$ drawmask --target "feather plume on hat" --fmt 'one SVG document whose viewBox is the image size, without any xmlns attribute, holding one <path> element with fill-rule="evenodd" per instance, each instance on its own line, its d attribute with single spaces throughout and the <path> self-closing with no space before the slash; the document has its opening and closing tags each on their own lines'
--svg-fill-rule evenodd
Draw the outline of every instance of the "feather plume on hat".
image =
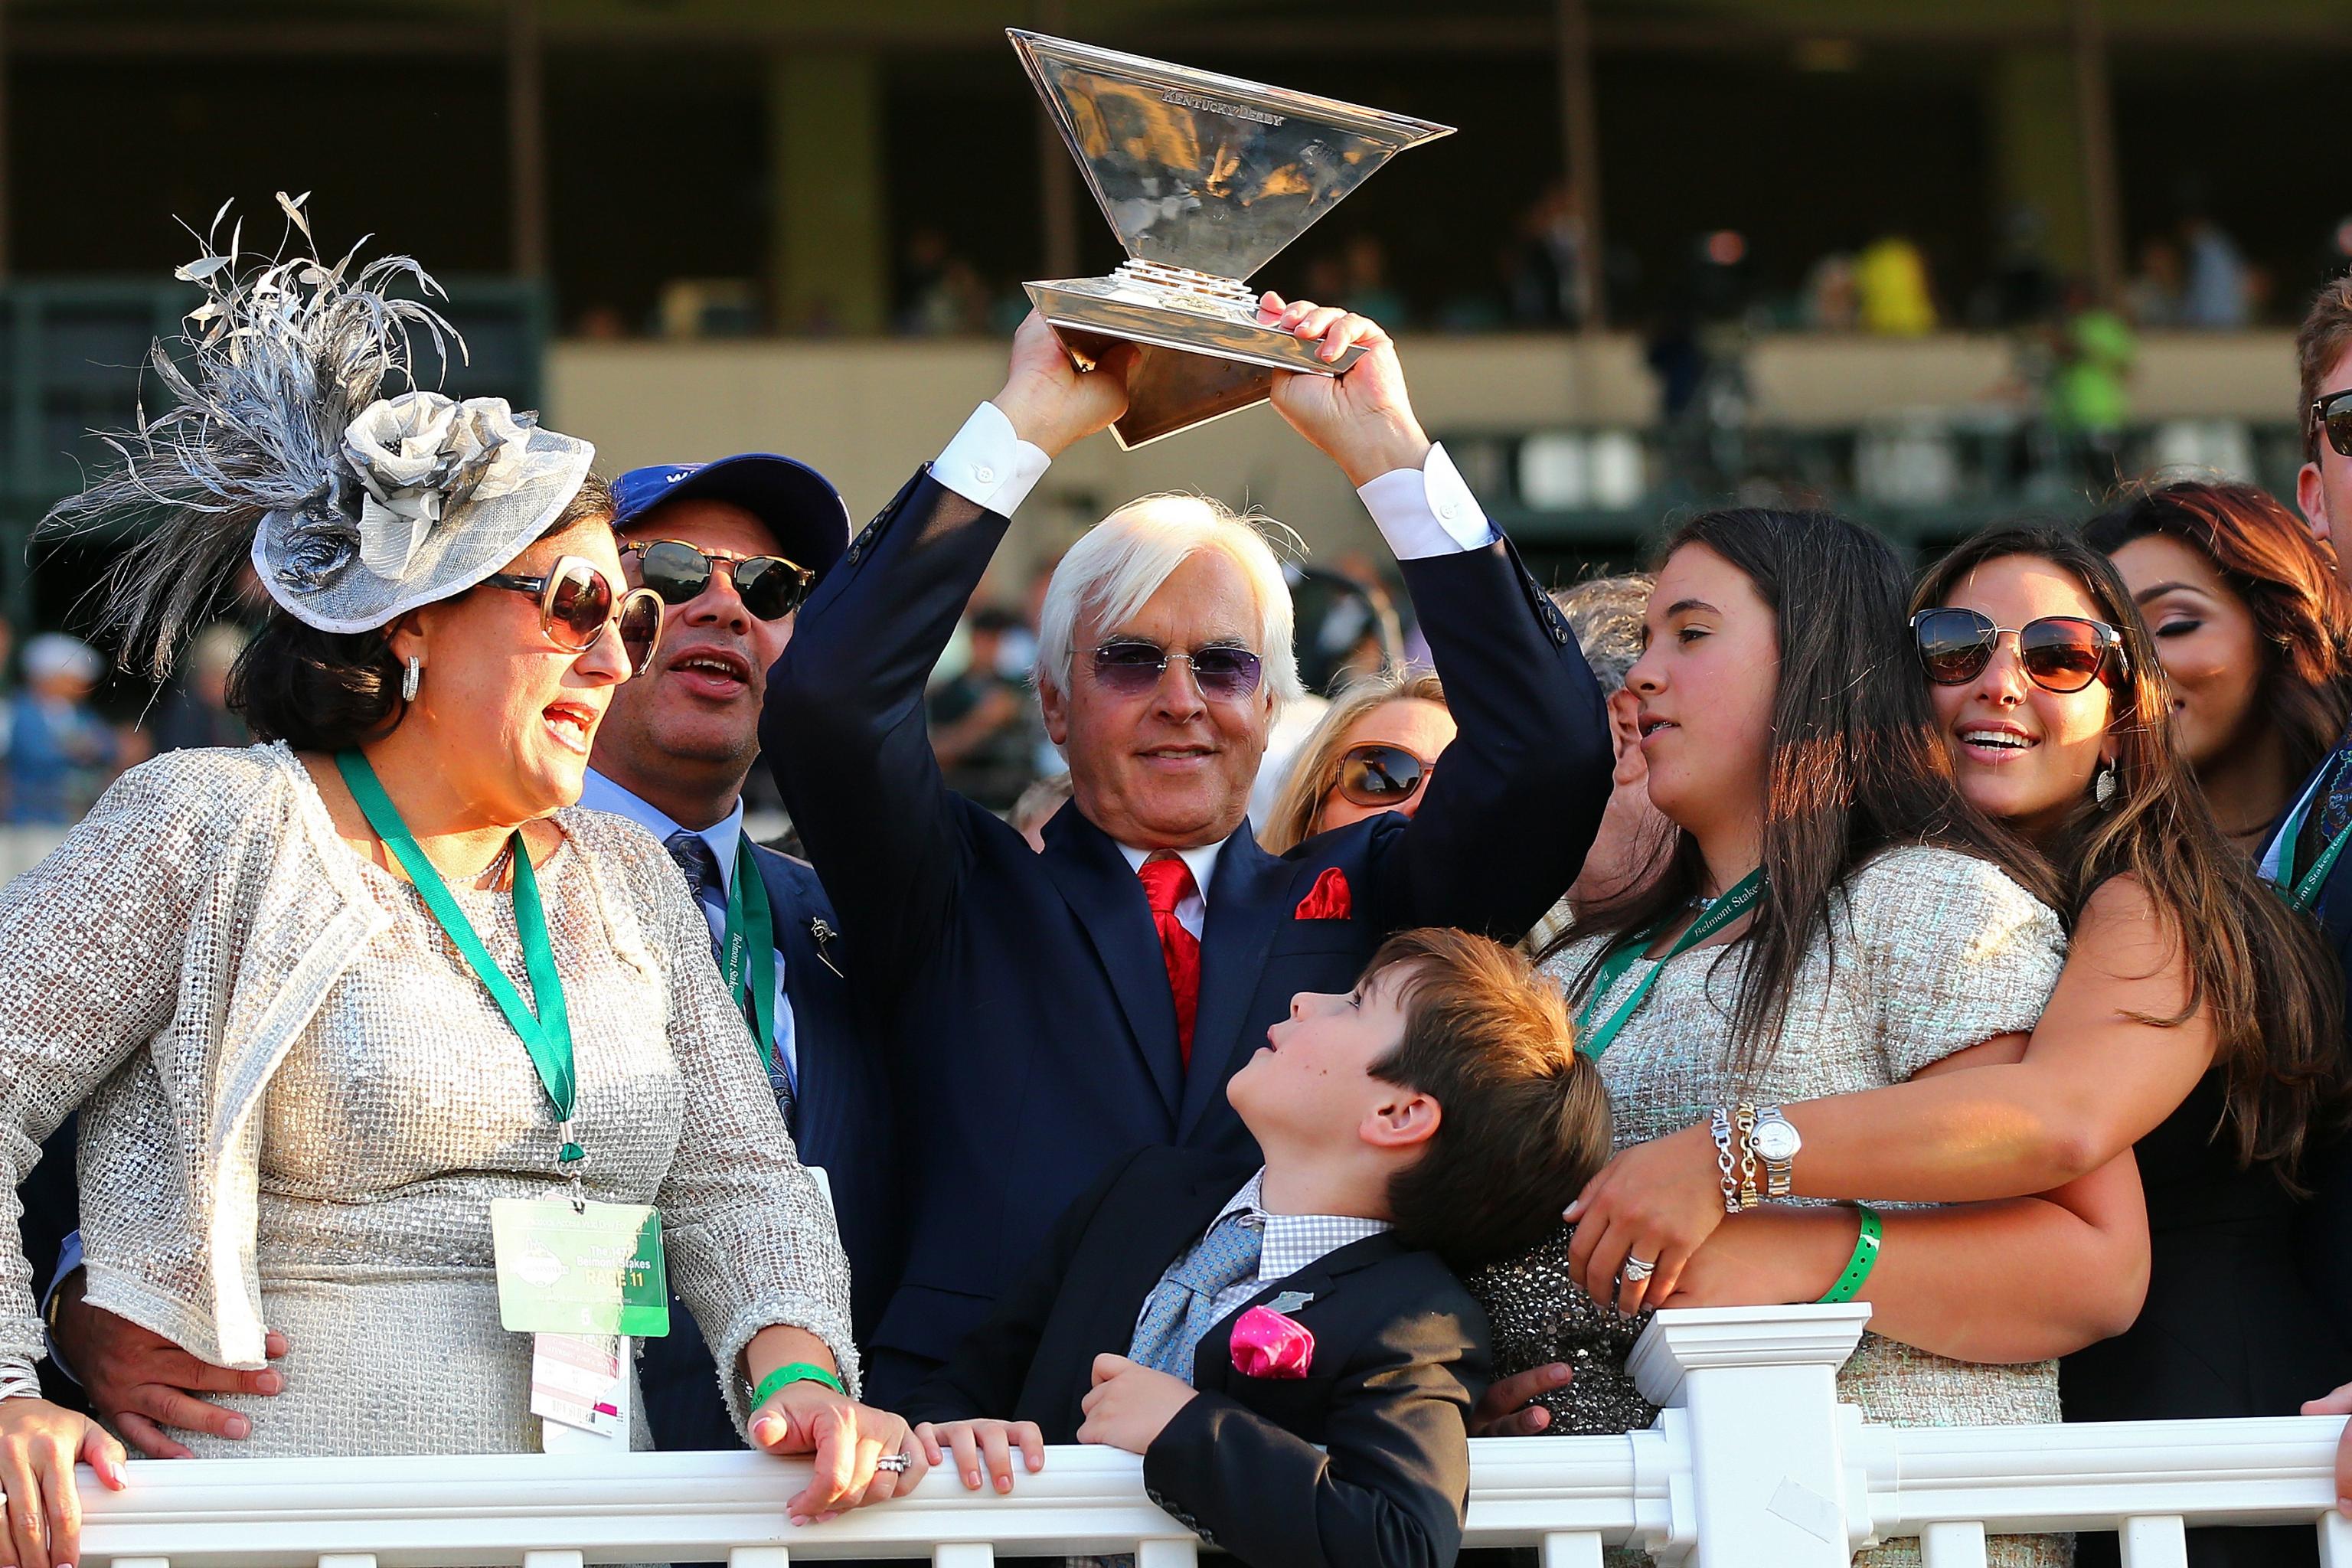
<svg viewBox="0 0 2352 1568">
<path fill-rule="evenodd" d="M 413 383 L 411 334 L 426 333 L 442 357 L 464 340 L 428 303 L 388 296 L 404 279 L 427 299 L 446 293 L 413 258 L 389 256 L 352 271 L 358 247 L 331 267 L 318 257 L 301 197 L 277 196 L 304 252 L 244 266 L 238 225 L 225 248 L 215 243 L 225 205 L 203 238 L 205 254 L 174 274 L 205 291 L 181 333 L 185 369 L 158 340 L 149 361 L 172 405 L 151 421 L 142 398 L 134 429 L 102 436 L 121 461 L 115 472 L 50 510 L 44 525 L 79 531 L 131 523 L 139 536 L 106 580 L 109 618 L 124 632 L 123 665 L 165 677 L 184 637 L 206 619 L 248 558 L 275 601 L 299 619 L 331 632 L 373 629 L 409 609 L 471 586 L 529 544 L 578 489 L 593 451 L 587 444 L 537 428 L 536 417 L 492 398 L 456 403 L 436 392 L 410 389 L 386 399 L 387 384 Z"/>
</svg>

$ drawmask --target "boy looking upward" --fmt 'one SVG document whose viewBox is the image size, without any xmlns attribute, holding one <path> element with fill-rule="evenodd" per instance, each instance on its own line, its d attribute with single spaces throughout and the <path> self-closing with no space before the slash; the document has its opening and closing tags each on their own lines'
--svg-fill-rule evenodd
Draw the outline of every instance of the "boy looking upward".
<svg viewBox="0 0 2352 1568">
<path fill-rule="evenodd" d="M 1045 1443 L 1098 1443 L 1139 1453 L 1152 1501 L 1241 1561 L 1265 1568 L 1370 1563 L 1442 1568 L 1458 1553 L 1468 1485 L 1467 1416 L 1490 1373 L 1487 1321 L 1450 1270 L 1522 1251 L 1556 1227 L 1560 1206 L 1610 1154 L 1608 1105 L 1595 1070 L 1575 1052 L 1562 999 L 1507 948 L 1457 931 L 1401 932 L 1380 946 L 1349 994 L 1301 994 L 1227 1089 L 1265 1160 L 1254 1174 L 1195 1152 L 1150 1148 L 1129 1158 L 1070 1209 L 1025 1277 L 905 1408 L 930 1465 L 952 1459 L 967 1486 L 1011 1490 L 1013 1446 L 1038 1469 Z"/>
</svg>

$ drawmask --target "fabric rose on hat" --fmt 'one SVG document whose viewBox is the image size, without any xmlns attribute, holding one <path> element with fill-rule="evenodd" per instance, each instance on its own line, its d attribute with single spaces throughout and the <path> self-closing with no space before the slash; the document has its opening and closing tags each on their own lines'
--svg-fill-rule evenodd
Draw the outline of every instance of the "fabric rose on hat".
<svg viewBox="0 0 2352 1568">
<path fill-rule="evenodd" d="M 516 414 L 503 398 L 478 398 L 457 402 L 436 392 L 414 391 L 372 404 L 352 421 L 345 432 L 343 454 L 362 483 L 359 555 L 363 564 L 380 578 L 400 580 L 431 530 L 476 494 L 494 495 L 513 483 L 524 468 L 524 452 L 536 414 Z"/>
</svg>

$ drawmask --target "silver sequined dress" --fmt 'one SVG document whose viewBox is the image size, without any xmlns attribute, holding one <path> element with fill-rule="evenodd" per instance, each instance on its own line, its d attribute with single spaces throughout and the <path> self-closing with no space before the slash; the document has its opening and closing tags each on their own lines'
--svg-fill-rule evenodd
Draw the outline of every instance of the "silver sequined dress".
<svg viewBox="0 0 2352 1568">
<path fill-rule="evenodd" d="M 174 1204 L 152 1202 L 179 1169 L 199 1169 L 234 1225 L 206 1226 L 246 1253 L 262 1323 L 289 1338 L 282 1394 L 224 1399 L 254 1424 L 246 1442 L 187 1439 L 201 1456 L 468 1453 L 536 1450 L 540 1422 L 528 1412 L 530 1338 L 499 1327 L 488 1213 L 491 1199 L 560 1197 L 553 1116 L 524 1047 L 411 887 L 317 832 L 325 812 L 299 763 L 275 747 L 172 758 L 168 788 L 139 779 L 114 809 L 205 811 L 184 789 L 208 785 L 235 798 L 268 773 L 254 815 L 289 788 L 282 822 L 254 834 L 279 859 L 319 857 L 318 875 L 344 884 L 369 929 L 319 984 L 316 1003 L 267 1074 L 242 1065 L 218 1074 L 241 1089 L 200 1083 L 205 1062 L 237 1064 L 237 985 L 299 995 L 320 952 L 267 953 L 271 915 L 238 924 L 247 945 L 224 964 L 210 919 L 177 921 L 160 892 L 151 919 L 130 924 L 179 1007 L 153 1041 L 132 1041 L 84 1110 L 84 1230 L 91 1300 L 163 1331 L 211 1328 L 206 1300 L 176 1293 Z M 824 1201 L 795 1159 L 746 1028 L 723 993 L 701 917 L 661 847 L 638 826 L 599 812 L 560 812 L 564 840 L 538 873 L 574 1036 L 584 1187 L 593 1200 L 660 1205 L 670 1275 L 727 1366 L 755 1331 L 772 1323 L 797 1324 L 825 1341 L 853 1377 L 845 1264 Z M 499 966 L 530 995 L 509 895 L 452 889 Z M 251 1152 L 209 1163 L 158 1110 L 173 1096 L 219 1101 L 227 1130 L 198 1142 Z M 214 874 L 183 879 L 199 887 L 236 888 L 251 845 L 230 844 Z M 47 963 L 63 963 L 82 910 L 52 908 Z M 120 824 L 102 804 L 82 853 L 104 859 Z M 37 1062 L 20 1083 L 62 1094 L 68 1061 Z M 116 1015 L 135 1026 L 152 1013 L 137 995 L 120 997 Z M 185 1028 L 208 999 L 221 1014 L 205 1030 Z M 200 1053 L 176 1037 L 190 1031 L 217 1037 Z M 159 846 L 178 837 L 167 819 L 149 824 Z M 251 900 L 268 910 L 268 878 Z"/>
<path fill-rule="evenodd" d="M 1835 920 L 1835 944 L 1822 932 L 1806 954 L 1780 1046 L 1756 1079 L 1738 1080 L 1724 1044 L 1747 944 L 1696 948 L 1664 964 L 1646 1000 L 1600 1059 L 1620 1149 L 1704 1122 L 1716 1104 L 1790 1102 L 1888 1086 L 1959 1050 L 2000 1035 L 2031 1031 L 2043 1010 L 2063 963 L 2063 933 L 2057 915 L 1987 862 L 1952 852 L 1914 847 L 1884 853 L 1851 877 Z M 2055 1362 L 2002 1366 L 1960 1363 L 1867 1333 L 1838 1377 L 1840 1394 L 1877 1421 L 1904 1426 L 2056 1423 L 2060 1418 Z M 2070 1560 L 2064 1537 L 2007 1537 L 1989 1542 L 1989 1562 L 2000 1568 L 2046 1568 Z M 1598 937 L 1573 942 L 1543 967 L 1570 986 L 1596 952 Z M 1856 1561 L 1875 1566 L 1918 1563 L 1916 1541 L 1866 1552 Z M 1612 1009 L 1655 964 L 1637 961 L 1603 1005 Z M 1575 1355 L 1571 1338 L 1528 1364 Z M 1497 1365 L 1534 1352 L 1498 1342 Z"/>
</svg>

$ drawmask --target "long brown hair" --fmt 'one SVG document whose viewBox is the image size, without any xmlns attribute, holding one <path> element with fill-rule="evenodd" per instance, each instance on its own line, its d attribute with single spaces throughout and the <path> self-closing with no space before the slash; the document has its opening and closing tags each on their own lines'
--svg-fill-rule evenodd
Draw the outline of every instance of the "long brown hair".
<svg viewBox="0 0 2352 1568">
<path fill-rule="evenodd" d="M 1990 860 L 2036 896 L 2055 906 L 2061 888 L 2036 853 L 1974 810 L 1960 794 L 1916 662 L 1904 613 L 1908 575 L 1890 548 L 1868 530 L 1826 513 L 1740 508 L 1702 513 L 1675 531 L 1659 561 L 1693 543 L 1709 548 L 1744 573 L 1773 613 L 1780 670 L 1772 706 L 1761 849 L 1767 886 L 1745 945 L 1748 951 L 1731 1018 L 1732 1059 L 1743 1073 L 1759 1073 L 1777 1046 L 1790 995 L 1815 931 L 1835 932 L 1831 903 L 1848 877 L 1882 849 L 1927 844 Z M 1664 870 L 1587 911 L 1551 950 L 1601 931 L 1610 935 L 1570 987 L 1579 1002 L 1588 995 L 1605 955 L 1687 905 L 1701 889 L 1704 867 L 1696 839 L 1677 826 L 1665 840 Z"/>
<path fill-rule="evenodd" d="M 2204 554 L 2254 621 L 2265 660 L 2258 697 L 2265 717 L 2287 738 L 2292 773 L 2305 775 L 2332 750 L 2352 713 L 2346 689 L 2347 634 L 2352 634 L 2352 596 L 2338 581 L 2332 563 L 2303 523 L 2265 490 L 2245 483 L 2189 479 L 2136 488 L 2084 529 L 2092 547 L 2110 556 L 2135 540 L 2156 534 L 2176 539 Z"/>
<path fill-rule="evenodd" d="M 2170 700 L 2148 634 L 2112 563 L 2074 532 L 2054 528 L 2013 525 L 1982 532 L 1954 549 L 1924 576 L 1914 602 L 1918 609 L 1946 605 L 1967 574 L 1990 562 L 2016 556 L 2044 561 L 2075 576 L 2102 618 L 2121 633 L 2126 665 L 2110 682 L 2116 791 L 2103 807 L 2089 790 L 2047 846 L 2068 884 L 2069 908 L 2077 914 L 2097 889 L 2115 876 L 2134 876 L 2181 948 L 2189 971 L 2190 994 L 2179 1016 L 2138 1020 L 2169 1027 L 2208 1010 L 2216 1034 L 2216 1068 L 2223 1074 L 2229 1122 L 2241 1164 L 2271 1162 L 2291 1189 L 2308 1131 L 2339 1114 L 2344 1092 L 2342 980 L 2315 923 L 2292 910 L 2222 835 L 2178 749 L 2170 723 Z"/>
</svg>

